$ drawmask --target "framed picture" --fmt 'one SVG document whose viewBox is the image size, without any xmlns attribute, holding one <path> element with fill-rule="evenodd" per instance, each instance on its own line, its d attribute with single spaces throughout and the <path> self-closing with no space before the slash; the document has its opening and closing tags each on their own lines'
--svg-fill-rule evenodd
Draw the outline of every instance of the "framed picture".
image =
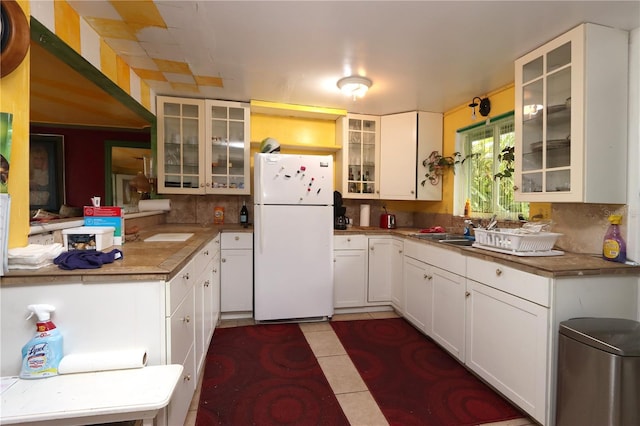
<svg viewBox="0 0 640 426">
<path fill-rule="evenodd" d="M 113 177 L 113 199 L 116 203 L 114 205 L 123 207 L 129 205 L 131 202 L 131 191 L 129 185 L 130 181 L 135 178 L 135 176 L 126 174 L 114 174 Z"/>
<path fill-rule="evenodd" d="M 64 203 L 64 137 L 61 135 L 49 135 L 33 134 L 30 138 L 29 182 L 30 198 L 30 209 L 33 210 L 41 209 L 55 213 L 59 212 L 60 208 Z"/>
</svg>

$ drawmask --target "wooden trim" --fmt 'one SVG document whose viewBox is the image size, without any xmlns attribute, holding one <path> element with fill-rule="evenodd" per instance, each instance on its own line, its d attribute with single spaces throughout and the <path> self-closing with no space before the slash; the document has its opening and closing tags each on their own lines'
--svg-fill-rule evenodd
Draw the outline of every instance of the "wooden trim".
<svg viewBox="0 0 640 426">
<path fill-rule="evenodd" d="M 28 51 L 30 42 L 29 35 L 30 31 L 27 19 L 20 5 L 15 0 L 4 0 L 0 3 L 2 24 L 2 48 L 0 54 L 0 78 L 9 74 L 17 68 L 23 61 Z"/>
</svg>

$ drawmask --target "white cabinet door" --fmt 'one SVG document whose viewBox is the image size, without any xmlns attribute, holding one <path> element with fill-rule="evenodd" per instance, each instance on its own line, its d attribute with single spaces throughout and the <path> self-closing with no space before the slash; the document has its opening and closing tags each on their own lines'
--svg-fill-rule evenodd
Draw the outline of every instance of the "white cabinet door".
<svg viewBox="0 0 640 426">
<path fill-rule="evenodd" d="M 376 116 L 353 114 L 349 114 L 345 117 L 336 120 L 336 142 L 343 147 L 336 155 L 336 184 L 344 198 L 375 199 L 379 197 L 380 169 L 379 165 L 380 153 L 379 149 L 380 143 L 380 118 Z"/>
<path fill-rule="evenodd" d="M 394 244 L 394 239 L 390 238 L 369 238 L 369 253 L 368 258 L 369 268 L 368 293 L 368 302 L 391 302 L 391 283 L 393 279 L 393 273 L 390 261 L 394 255 L 394 251 L 397 251 L 397 244 Z"/>
<path fill-rule="evenodd" d="M 430 266 L 415 259 L 405 256 L 404 259 L 404 289 L 405 293 L 404 314 L 405 318 L 420 330 L 429 335 L 431 334 L 432 325 L 431 318 L 431 312 L 433 301 L 433 289 L 432 276 L 430 270 Z"/>
<path fill-rule="evenodd" d="M 433 292 L 432 329 L 431 337 L 454 356 L 464 362 L 465 352 L 465 278 L 439 268 L 433 267 L 431 269 Z"/>
<path fill-rule="evenodd" d="M 221 312 L 241 312 L 253 310 L 253 251 L 248 249 L 234 250 L 229 250 L 221 249 Z"/>
<path fill-rule="evenodd" d="M 404 308 L 404 282 L 403 278 L 404 260 L 404 244 L 403 240 L 393 238 L 392 243 L 391 257 L 389 260 L 390 264 L 391 296 L 391 300 L 392 304 L 397 311 L 403 312 Z"/>
<path fill-rule="evenodd" d="M 367 251 L 363 249 L 361 250 L 334 250 L 334 308 L 357 307 L 365 306 L 366 302 L 367 274 Z"/>
<path fill-rule="evenodd" d="M 505 395 L 537 421 L 545 423 L 545 407 L 549 314 L 549 309 L 471 280 L 467 280 L 467 290 L 470 294 L 466 303 L 466 365 L 481 377 Z"/>
<path fill-rule="evenodd" d="M 416 196 L 417 126 L 418 119 L 417 112 L 410 112 L 381 116 L 381 137 L 380 184 L 380 199 L 414 200 Z"/>
<path fill-rule="evenodd" d="M 433 185 L 424 177 L 428 169 L 421 163 L 434 151 L 442 152 L 443 146 L 443 114 L 437 113 L 418 111 L 418 135 L 417 158 L 416 186 L 417 188 L 417 199 L 422 200 L 437 201 L 442 200 L 442 181 L 440 180 L 437 185 Z"/>
</svg>

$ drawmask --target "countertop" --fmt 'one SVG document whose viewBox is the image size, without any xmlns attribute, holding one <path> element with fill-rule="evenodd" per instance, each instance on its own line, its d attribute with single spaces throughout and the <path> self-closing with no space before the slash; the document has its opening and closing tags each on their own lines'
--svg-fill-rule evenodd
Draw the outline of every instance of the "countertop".
<svg viewBox="0 0 640 426">
<path fill-rule="evenodd" d="M 190 258 L 219 232 L 253 232 L 252 227 L 244 228 L 239 225 L 164 224 L 140 231 L 136 241 L 128 241 L 122 246 L 114 246 L 123 251 L 123 258 L 97 269 L 82 269 L 67 271 L 52 265 L 36 270 L 10 270 L 4 277 L 0 277 L 0 285 L 18 285 L 47 282 L 92 282 L 146 280 L 169 280 L 188 262 Z M 606 261 L 598 256 L 565 252 L 563 256 L 541 257 L 522 257 L 498 253 L 472 247 L 453 246 L 417 238 L 410 236 L 420 231 L 415 228 L 382 229 L 377 227 L 352 227 L 346 230 L 335 230 L 333 235 L 394 235 L 437 246 L 449 250 L 455 250 L 466 255 L 501 264 L 538 275 L 553 278 L 576 276 L 603 275 L 640 275 L 640 266 L 636 266 Z M 185 242 L 143 242 L 144 239 L 158 233 L 170 233 L 172 232 L 191 232 L 195 234 Z"/>
<path fill-rule="evenodd" d="M 494 252 L 479 248 L 449 245 L 417 238 L 410 235 L 420 232 L 420 229 L 412 228 L 399 228 L 390 230 L 373 227 L 352 227 L 345 230 L 334 230 L 335 235 L 363 234 L 368 235 L 395 235 L 434 245 L 450 250 L 455 250 L 466 255 L 498 263 L 541 276 L 553 278 L 572 276 L 605 275 L 640 275 L 640 266 L 629 265 L 615 262 L 606 261 L 599 256 L 566 252 L 560 256 L 538 257 L 524 257 Z"/>
<path fill-rule="evenodd" d="M 129 241 L 130 235 L 124 245 L 111 247 L 103 250 L 105 253 L 117 248 L 123 252 L 123 258 L 96 269 L 80 269 L 68 271 L 61 269 L 56 265 L 51 265 L 35 270 L 20 270 L 12 269 L 0 279 L 2 285 L 42 283 L 44 278 L 48 282 L 91 282 L 145 280 L 169 280 L 182 268 L 195 253 L 220 232 L 253 232 L 253 228 L 244 228 L 239 225 L 209 225 L 185 224 L 164 224 L 141 230 L 134 241 Z M 145 242 L 144 239 L 158 233 L 193 233 L 194 235 L 184 242 Z"/>
</svg>

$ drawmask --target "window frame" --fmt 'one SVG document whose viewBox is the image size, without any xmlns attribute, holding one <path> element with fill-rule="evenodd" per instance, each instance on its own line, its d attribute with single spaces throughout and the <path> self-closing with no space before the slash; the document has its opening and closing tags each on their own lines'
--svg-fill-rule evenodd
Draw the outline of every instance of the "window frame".
<svg viewBox="0 0 640 426">
<path fill-rule="evenodd" d="M 470 168 L 473 163 L 473 159 L 470 153 L 470 145 L 471 141 L 467 141 L 467 136 L 473 132 L 479 131 L 483 128 L 493 127 L 493 135 L 494 141 L 493 152 L 492 175 L 494 175 L 500 171 L 498 157 L 502 149 L 499 144 L 494 143 L 498 142 L 501 135 L 499 130 L 501 126 L 510 124 L 513 125 L 513 137 L 515 146 L 515 119 L 514 110 L 486 120 L 457 130 L 455 143 L 456 151 L 461 153 L 463 161 L 454 179 L 454 203 L 453 210 L 455 215 L 462 215 L 464 211 L 464 207 L 466 199 L 471 198 L 470 191 L 470 187 L 471 173 Z M 497 211 L 498 202 L 497 197 L 493 197 L 492 202 L 492 212 L 486 213 L 473 211 L 472 207 L 471 217 L 476 218 L 490 218 L 495 211 L 499 220 L 518 220 L 521 213 L 517 212 L 507 213 L 501 213 Z M 493 179 L 493 189 L 497 194 L 500 183 L 499 179 Z M 525 205 L 522 210 L 526 213 L 529 209 L 528 203 L 520 203 Z"/>
</svg>

